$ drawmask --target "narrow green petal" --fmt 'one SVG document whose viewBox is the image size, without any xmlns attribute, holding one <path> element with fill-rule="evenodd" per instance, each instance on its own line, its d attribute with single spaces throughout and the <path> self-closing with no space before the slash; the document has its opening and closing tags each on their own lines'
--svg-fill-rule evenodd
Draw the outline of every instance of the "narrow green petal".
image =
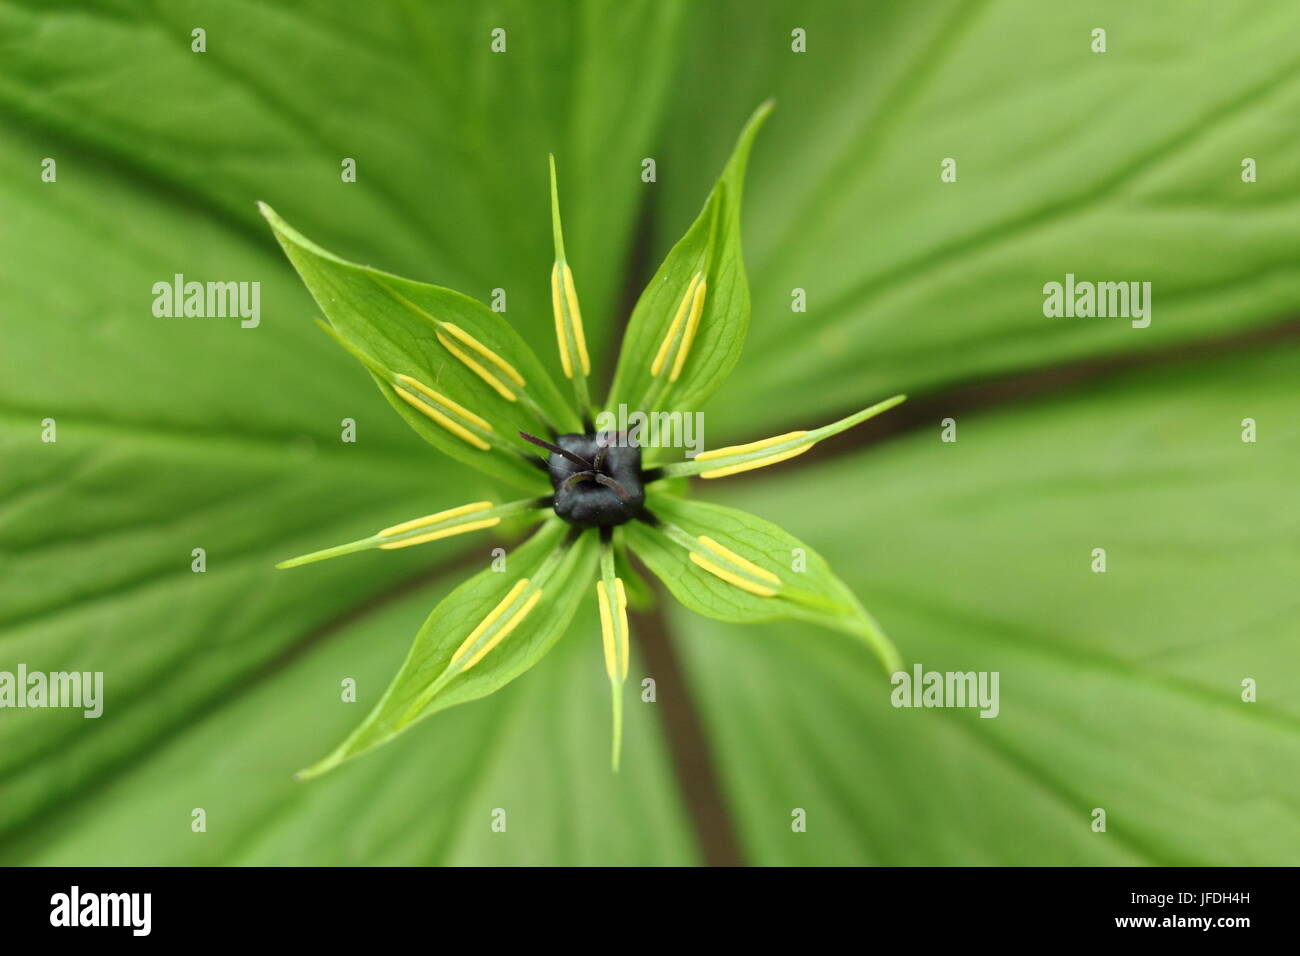
<svg viewBox="0 0 1300 956">
<path fill-rule="evenodd" d="M 600 561 L 601 578 L 596 584 L 606 670 L 611 684 L 612 706 L 612 738 L 611 767 L 614 772 L 618 771 L 620 763 L 623 720 L 623 692 L 629 665 L 629 637 L 626 611 L 627 599 L 623 581 L 617 576 L 615 552 L 611 542 L 606 540 L 602 546 Z"/>
<path fill-rule="evenodd" d="M 891 675 L 903 666 L 900 654 L 872 616 L 816 552 L 778 526 L 744 511 L 652 491 L 646 501 L 652 520 L 624 525 L 625 537 L 630 547 L 681 603 L 703 615 L 725 621 L 748 622 L 785 618 L 801 618 L 847 633 L 862 641 Z"/>
<path fill-rule="evenodd" d="M 329 324 L 317 319 L 317 324 L 341 346 L 361 362 L 379 383 L 386 388 L 386 394 L 399 400 L 397 408 L 408 407 L 448 435 L 474 450 L 487 451 L 493 448 L 513 459 L 524 462 L 531 468 L 533 459 L 516 444 L 513 431 L 504 434 L 476 413 L 431 387 L 417 377 L 392 370 L 348 340 Z"/>
<path fill-rule="evenodd" d="M 605 408 L 621 406 L 647 411 L 697 410 L 728 376 L 743 350 L 750 316 L 750 299 L 742 252 L 741 209 L 746 166 L 756 135 L 775 105 L 769 100 L 759 105 L 741 131 L 731 155 L 693 223 L 667 255 L 639 297 L 625 332 L 615 375 Z"/>
<path fill-rule="evenodd" d="M 370 714 L 331 754 L 298 774 L 299 780 L 319 776 L 345 761 L 381 746 L 414 724 L 445 708 L 490 694 L 530 669 L 551 649 L 569 625 L 595 574 L 597 540 L 592 533 L 579 533 L 555 517 L 541 526 L 528 541 L 508 554 L 504 573 L 490 566 L 460 585 L 435 607 L 417 636 L 404 664 Z"/>
<path fill-rule="evenodd" d="M 551 273 L 552 301 L 557 341 L 563 373 L 572 383 L 580 417 L 585 425 L 592 420 L 592 409 L 587 378 L 590 374 L 590 359 L 572 270 L 566 260 L 563 239 L 554 156 L 550 155 L 550 182 L 555 254 L 555 262 Z"/>
<path fill-rule="evenodd" d="M 551 499 L 547 497 L 532 497 L 496 506 L 487 501 L 477 502 L 407 521 L 381 530 L 366 538 L 285 560 L 276 565 L 276 569 L 287 569 L 361 551 L 376 549 L 393 550 L 426 543 L 445 538 L 498 525 L 503 519 L 524 514 L 530 520 L 540 520 L 551 508 Z"/>
<path fill-rule="evenodd" d="M 582 424 L 540 360 L 506 318 L 483 303 L 453 290 L 412 280 L 343 259 L 309 240 L 263 203 L 258 205 L 285 253 L 328 320 L 330 334 L 367 368 L 386 400 L 415 432 L 443 453 L 471 467 L 523 489 L 546 487 L 546 481 L 517 439 L 517 432 L 571 431 Z"/>
<path fill-rule="evenodd" d="M 663 466 L 660 470 L 660 477 L 669 478 L 699 474 L 704 479 L 718 478 L 763 467 L 793 458 L 808 451 L 820 441 L 876 416 L 902 403 L 907 396 L 899 394 L 837 421 L 813 430 L 798 430 L 744 445 L 732 446 L 706 451 L 691 460 Z"/>
</svg>

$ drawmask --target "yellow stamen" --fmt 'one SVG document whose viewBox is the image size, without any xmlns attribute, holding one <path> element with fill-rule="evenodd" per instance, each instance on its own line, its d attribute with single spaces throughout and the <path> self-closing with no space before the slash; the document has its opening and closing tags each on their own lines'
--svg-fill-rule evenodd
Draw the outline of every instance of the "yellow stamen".
<svg viewBox="0 0 1300 956">
<path fill-rule="evenodd" d="M 579 306 L 571 269 L 568 265 L 557 261 L 552 269 L 552 301 L 556 327 L 556 333 L 564 372 L 567 378 L 573 378 L 573 362 L 569 347 L 567 328 L 571 327 L 578 360 L 584 375 L 590 374 L 590 364 Z"/>
<path fill-rule="evenodd" d="M 590 363 L 586 345 L 583 325 L 571 268 L 566 263 L 563 268 L 564 284 L 576 343 L 584 375 L 590 374 Z"/>
<path fill-rule="evenodd" d="M 777 463 L 798 456 L 811 449 L 815 443 L 809 443 L 799 447 L 750 461 L 734 465 L 702 472 L 701 477 L 705 479 L 712 479 L 719 478 Z"/>
<path fill-rule="evenodd" d="M 683 335 L 682 341 L 677 353 L 673 369 L 669 378 L 670 382 L 675 382 L 681 373 L 685 360 L 691 348 L 698 326 L 702 312 L 707 283 L 701 280 L 696 287 L 689 317 Z"/>
<path fill-rule="evenodd" d="M 658 376 L 663 366 L 669 351 L 685 316 L 693 300 L 693 293 L 700 278 L 700 273 L 696 273 L 692 278 L 683 297 L 662 343 L 651 366 L 651 376 Z"/>
<path fill-rule="evenodd" d="M 501 519 L 499 515 L 489 518 L 435 531 L 409 539 L 379 545 L 379 549 L 399 549 L 494 526 L 500 523 Z"/>
<path fill-rule="evenodd" d="M 776 594 L 774 590 L 754 583 L 701 557 L 697 552 L 691 552 L 689 556 L 692 562 L 721 579 L 742 589 L 762 597 L 770 597 Z"/>
<path fill-rule="evenodd" d="M 607 673 L 611 680 L 627 677 L 629 665 L 628 627 L 626 613 L 626 596 L 622 580 L 614 578 L 615 607 L 611 608 L 609 591 L 604 580 L 596 583 L 605 660 Z"/>
<path fill-rule="evenodd" d="M 517 396 L 484 367 L 451 342 L 448 337 L 438 331 L 437 338 L 441 344 L 475 374 L 507 400 L 512 402 L 517 401 Z"/>
<path fill-rule="evenodd" d="M 710 460 L 718 458 L 745 454 L 756 451 L 806 435 L 807 431 L 799 430 L 743 445 L 725 447 L 703 452 L 696 456 L 696 460 Z"/>
<path fill-rule="evenodd" d="M 573 378 L 572 368 L 568 350 L 567 337 L 563 315 L 562 294 L 559 270 L 560 266 L 558 262 L 553 266 L 551 282 L 552 286 L 552 299 L 557 339 L 563 371 L 567 378 Z"/>
<path fill-rule="evenodd" d="M 467 332 L 454 324 L 443 321 L 441 328 L 448 332 L 494 365 L 517 385 L 522 388 L 527 384 L 515 368 Z"/>
<path fill-rule="evenodd" d="M 458 437 L 481 450 L 489 450 L 490 445 L 439 411 L 406 392 L 398 389 L 395 393 L 409 405 L 447 430 Z"/>
<path fill-rule="evenodd" d="M 531 611 L 541 598 L 543 592 L 539 590 L 532 594 L 519 610 L 497 632 L 478 652 L 474 654 L 461 670 L 462 673 L 473 667 L 488 653 L 517 627 Z"/>
<path fill-rule="evenodd" d="M 699 536 L 698 539 L 704 546 L 717 555 L 759 578 L 772 584 L 779 585 L 781 580 L 777 575 L 760 567 L 726 548 L 715 540 L 707 536 Z"/>
<path fill-rule="evenodd" d="M 529 582 L 527 578 L 523 578 L 518 581 L 507 594 L 482 621 L 458 648 L 452 656 L 450 663 L 454 664 L 478 639 L 481 635 L 491 627 L 513 603 L 526 588 Z"/>
<path fill-rule="evenodd" d="M 452 419 L 440 409 L 401 389 L 395 389 L 396 394 L 409 405 L 461 439 L 482 450 L 489 450 L 489 444 Z M 492 426 L 480 417 L 408 375 L 399 374 L 395 377 L 402 383 L 487 431 L 492 431 Z"/>
<path fill-rule="evenodd" d="M 386 537 L 479 511 L 489 509 L 494 505 L 489 501 L 482 501 L 461 506 L 405 522 L 379 531 L 377 536 Z"/>
<path fill-rule="evenodd" d="M 597 581 L 596 586 L 605 662 L 607 673 L 611 680 L 615 678 L 617 670 L 616 647 L 616 636 L 613 623 L 608 592 L 604 581 Z"/>
<path fill-rule="evenodd" d="M 810 442 L 800 446 L 775 452 L 755 459 L 702 472 L 701 477 L 707 479 L 719 478 L 762 467 L 792 458 L 809 450 L 816 443 Z M 731 446 L 703 452 L 696 456 L 697 462 L 745 455 L 802 438 L 808 434 L 806 430 L 799 430 L 743 445 Z"/>
<path fill-rule="evenodd" d="M 621 578 L 615 578 L 615 585 L 618 601 L 618 609 L 621 621 L 620 642 L 621 659 L 622 663 L 621 674 L 622 679 L 627 679 L 629 668 L 629 629 L 626 616 L 627 599 L 623 582 Z"/>
<path fill-rule="evenodd" d="M 450 409 L 485 430 L 491 431 L 492 427 L 489 423 L 480 417 L 457 403 L 435 391 L 417 380 L 407 375 L 399 374 L 398 378 L 421 392 L 435 401 Z"/>
</svg>

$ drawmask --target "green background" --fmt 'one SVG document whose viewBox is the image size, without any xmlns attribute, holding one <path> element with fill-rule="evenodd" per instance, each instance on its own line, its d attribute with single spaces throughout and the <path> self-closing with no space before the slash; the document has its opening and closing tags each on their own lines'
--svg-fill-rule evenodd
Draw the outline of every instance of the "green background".
<svg viewBox="0 0 1300 956">
<path fill-rule="evenodd" d="M 1300 159 L 1300 9 L 1292 0 L 1103 2 L 298 3 L 0 0 L 0 669 L 104 671 L 105 713 L 0 710 L 0 862 L 14 864 L 682 864 L 719 861 L 719 843 L 753 864 L 1286 864 L 1300 851 L 1300 511 L 1294 498 L 1300 453 Z M 314 307 L 253 205 L 263 199 L 322 245 L 354 260 L 481 298 L 506 288 L 509 319 L 558 374 L 549 309 L 548 151 L 561 163 L 568 257 L 577 275 L 597 382 L 607 382 L 629 303 L 700 206 L 746 116 L 769 95 L 779 104 L 754 148 L 742 215 L 754 313 L 745 355 L 705 413 L 710 446 L 821 424 L 900 390 L 912 394 L 895 425 L 839 437 L 805 459 L 698 490 L 779 523 L 820 551 L 887 628 L 905 658 L 929 669 L 1000 671 L 1002 712 L 892 709 L 878 666 L 850 639 L 795 623 L 742 627 L 706 621 L 661 599 L 662 626 L 678 655 L 717 786 L 710 814 L 687 797 L 662 717 L 683 701 L 629 702 L 622 773 L 608 769 L 608 698 L 593 607 L 538 667 L 493 697 L 437 715 L 386 748 L 305 786 L 289 776 L 334 745 L 379 695 L 432 604 L 504 543 L 487 536 L 273 572 L 275 561 L 491 493 L 485 480 L 439 456 L 393 415 L 362 371 L 311 324 Z M 1153 282 L 1153 321 L 1043 318 L 1041 286 L 1065 276 Z M 153 317 L 151 286 L 180 272 L 188 279 L 260 281 L 262 323 Z M 339 702 L 342 678 L 356 678 L 361 703 Z M 939 419 L 957 419 L 958 442 L 939 442 Z M 357 444 L 339 442 L 341 418 L 357 420 Z M 939 182 L 942 158 L 957 158 L 958 182 Z M 43 418 L 58 420 L 58 443 L 39 441 Z M 356 158 L 358 182 L 340 182 L 342 158 Z M 1241 182 L 1242 158 L 1258 161 L 1258 183 Z M 507 53 L 489 51 L 494 27 L 507 29 Z M 207 573 L 190 572 L 194 547 L 207 549 Z M 790 312 L 793 288 L 807 290 L 808 312 Z M 642 158 L 656 158 L 657 182 L 640 181 Z M 40 181 L 43 158 L 57 160 L 57 183 Z M 632 685 L 651 672 L 634 646 Z M 193 28 L 206 29 L 207 52 L 190 52 Z M 1258 442 L 1241 441 L 1242 419 L 1257 420 Z M 1090 571 L 1094 547 L 1108 553 L 1106 574 Z M 807 53 L 791 52 L 792 29 L 807 31 Z M 1107 832 L 1091 831 L 1092 808 L 1107 810 Z M 493 809 L 507 810 L 508 832 L 491 832 Z M 1242 679 L 1258 681 L 1258 701 L 1241 701 Z M 190 831 L 194 807 L 207 811 L 207 832 Z M 806 810 L 807 832 L 791 832 L 792 809 Z"/>
</svg>

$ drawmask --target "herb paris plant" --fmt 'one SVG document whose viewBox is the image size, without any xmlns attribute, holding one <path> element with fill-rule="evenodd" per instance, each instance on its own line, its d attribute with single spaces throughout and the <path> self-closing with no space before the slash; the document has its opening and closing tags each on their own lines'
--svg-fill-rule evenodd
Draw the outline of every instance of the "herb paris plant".
<svg viewBox="0 0 1300 956">
<path fill-rule="evenodd" d="M 612 764 L 617 770 L 621 746 L 622 690 L 630 668 L 626 586 L 618 572 L 626 548 L 637 554 L 685 606 L 726 622 L 801 617 L 848 633 L 865 642 L 891 674 L 901 665 L 896 650 L 866 610 L 816 553 L 776 526 L 738 510 L 682 499 L 680 477 L 715 479 L 784 461 L 904 400 L 897 395 L 829 425 L 703 452 L 690 460 L 649 465 L 631 436 L 596 431 L 589 385 L 591 369 L 573 271 L 566 259 L 553 158 L 551 188 L 555 257 L 551 278 L 554 322 L 562 369 L 574 397 L 570 405 L 523 340 L 499 314 L 459 293 L 393 276 L 343 260 L 306 239 L 264 204 L 260 207 L 286 253 L 329 320 L 324 329 L 368 370 L 386 398 L 419 434 L 444 453 L 528 493 L 504 505 L 482 500 L 396 524 L 363 539 L 282 562 L 283 569 L 368 549 L 399 549 L 492 527 L 507 519 L 541 524 L 531 538 L 509 555 L 506 574 L 487 568 L 461 585 L 433 609 L 390 688 L 363 723 L 328 756 L 299 775 L 313 777 L 380 744 L 436 711 L 492 693 L 537 663 L 564 633 L 584 596 L 594 586 L 613 705 Z M 741 253 L 740 207 L 746 163 L 753 139 L 772 106 L 766 102 L 752 115 L 700 214 L 654 275 L 631 315 L 610 394 L 603 406 L 670 412 L 697 409 L 738 361 L 749 319 L 749 296 Z"/>
</svg>

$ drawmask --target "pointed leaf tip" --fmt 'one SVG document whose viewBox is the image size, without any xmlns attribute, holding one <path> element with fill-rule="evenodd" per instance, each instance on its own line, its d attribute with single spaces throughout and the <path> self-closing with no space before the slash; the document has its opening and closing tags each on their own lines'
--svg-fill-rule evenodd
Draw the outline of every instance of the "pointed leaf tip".
<svg viewBox="0 0 1300 956">
<path fill-rule="evenodd" d="M 559 205 L 557 173 L 554 153 L 548 154 L 553 238 L 556 260 L 563 263 L 566 259 L 564 245 L 561 214 Z"/>
<path fill-rule="evenodd" d="M 744 178 L 749 155 L 758 131 L 774 104 L 767 100 L 751 113 L 735 142 L 731 154 L 695 220 L 671 250 L 639 298 L 629 322 L 607 405 L 670 411 L 698 408 L 723 382 L 737 362 L 744 345 L 750 317 L 750 297 L 743 259 L 740 221 Z"/>
</svg>

